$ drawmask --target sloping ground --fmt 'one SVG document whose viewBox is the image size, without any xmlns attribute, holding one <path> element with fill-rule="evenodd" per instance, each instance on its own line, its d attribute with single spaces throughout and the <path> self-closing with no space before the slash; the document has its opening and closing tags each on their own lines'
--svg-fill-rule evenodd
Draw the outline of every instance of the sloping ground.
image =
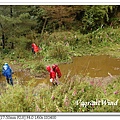
<svg viewBox="0 0 120 120">
<path fill-rule="evenodd" d="M 87 77 L 83 78 L 88 82 L 89 82 L 89 84 L 97 86 L 101 86 L 102 88 L 106 87 L 106 86 L 114 81 L 114 80 L 119 78 L 120 76 L 110 76 L 112 75 L 105 77 L 97 77 L 93 78 Z"/>
<path fill-rule="evenodd" d="M 120 44 L 110 44 L 112 45 L 108 47 L 104 47 L 103 50 L 102 48 L 100 54 L 104 54 L 102 53 L 115 57 L 120 58 Z"/>
</svg>

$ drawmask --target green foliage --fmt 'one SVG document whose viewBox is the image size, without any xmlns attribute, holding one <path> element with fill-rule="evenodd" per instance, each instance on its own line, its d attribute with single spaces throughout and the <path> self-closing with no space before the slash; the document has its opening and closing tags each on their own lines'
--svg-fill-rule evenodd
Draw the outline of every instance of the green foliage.
<svg viewBox="0 0 120 120">
<path fill-rule="evenodd" d="M 64 45 L 64 43 L 62 42 L 56 42 L 58 43 L 53 43 L 51 44 L 51 48 L 50 53 L 49 53 L 51 58 L 54 59 L 54 58 L 58 60 L 66 61 L 66 60 L 70 59 L 70 54 L 69 50 L 70 52 L 69 48 L 70 50 L 69 46 Z"/>
<path fill-rule="evenodd" d="M 82 20 L 83 27 L 82 25 L 81 30 L 81 32 L 86 33 L 88 33 L 97 29 L 100 27 L 101 27 L 107 23 L 108 21 L 109 23 L 110 18 L 109 14 L 113 12 L 113 11 L 116 6 L 104 6 L 98 5 L 100 6 L 96 5 L 98 6 L 88 6 L 87 11 L 86 9 L 85 14 Z"/>
<path fill-rule="evenodd" d="M 0 66 L 1 70 L 0 68 L 0 73 L 2 72 L 2 68 L 3 64 L 1 60 L 0 61 Z M 1 77 L 1 74 L 0 75 Z"/>
<path fill-rule="evenodd" d="M 76 44 L 76 38 L 77 40 L 75 33 L 72 31 L 62 31 L 58 32 L 55 32 L 51 34 L 48 40 L 51 41 L 56 42 L 57 41 L 61 41 L 65 43 L 63 44 L 70 46 L 68 45 L 72 46 Z"/>
<path fill-rule="evenodd" d="M 30 14 L 32 19 L 36 21 L 37 24 L 35 28 L 38 32 L 42 32 L 45 20 L 46 15 L 46 11 L 42 8 L 40 7 L 42 6 L 32 6 L 31 9 Z"/>
<path fill-rule="evenodd" d="M 41 45 L 42 49 L 41 54 L 43 54 L 45 62 L 46 61 L 52 61 L 50 60 L 52 56 L 52 59 L 56 59 L 60 61 L 62 60 L 63 61 L 67 61 L 71 59 L 70 56 L 72 52 L 74 44 L 75 46 L 76 44 L 76 42 L 77 38 L 75 34 L 74 35 L 73 31 L 63 31 L 59 32 L 57 31 L 51 34 L 47 33 L 45 33 L 43 34 L 43 38 L 41 42 Z"/>
<path fill-rule="evenodd" d="M 101 46 L 101 42 L 103 46 L 107 46 L 109 41 L 113 42 L 116 41 L 116 40 L 119 42 L 119 35 L 116 30 L 117 35 L 114 41 L 113 38 L 115 37 L 115 33 L 109 34 L 112 32 L 106 32 L 102 31 L 102 25 L 105 25 L 106 22 L 112 22 L 112 17 L 115 14 L 117 6 L 98 6 L 100 5 L 94 6 L 95 5 L 92 6 L 2 6 L 0 7 L 1 27 L 0 31 L 1 35 L 5 34 L 5 48 L 4 53 L 6 54 L 11 53 L 10 56 L 11 59 L 18 58 L 31 57 L 30 51 L 31 45 L 32 42 L 36 42 L 43 49 L 40 54 L 39 56 L 45 60 L 46 61 L 50 61 L 49 54 L 49 49 L 52 50 L 50 47 L 51 43 L 56 44 L 56 42 L 60 42 L 61 44 L 61 40 L 64 43 L 65 47 L 62 52 L 67 51 L 62 57 L 59 52 L 58 47 L 52 49 L 58 50 L 54 55 L 51 52 L 50 55 L 52 58 L 56 58 L 62 60 L 70 59 L 69 54 L 74 53 L 72 54 L 77 55 L 77 53 L 75 50 L 80 51 L 78 54 L 82 55 L 84 50 L 80 50 L 84 48 L 85 48 L 84 52 L 87 53 L 89 52 L 88 49 L 90 48 L 90 53 L 94 52 L 93 51 L 92 47 L 98 45 L 97 47 Z M 66 26 L 71 26 L 69 25 L 73 25 L 73 29 L 76 25 L 78 31 L 79 30 L 81 25 L 83 31 L 88 34 L 84 36 L 85 35 L 79 34 L 77 32 L 77 38 L 75 34 L 76 31 L 72 31 Z M 74 21 L 77 22 L 81 22 L 78 24 L 74 25 Z M 12 50 L 12 42 L 14 46 L 14 50 Z M 119 17 L 116 21 L 116 18 L 113 22 L 118 21 Z M 53 31 L 54 29 L 54 33 L 50 33 L 50 31 Z M 65 55 L 68 53 L 67 57 L 65 59 Z M 63 29 L 66 30 L 70 30 L 68 31 L 62 31 Z M 65 50 L 69 48 L 67 47 L 71 48 L 69 50 Z M 60 25 L 57 28 L 56 25 Z M 116 29 L 112 30 L 114 32 L 115 30 Z M 82 25 L 80 23 L 83 22 Z M 60 13 L 60 15 L 57 14 Z M 60 20 L 57 19 L 60 18 Z M 56 21 L 56 23 L 53 22 Z M 82 18 L 81 16 L 82 13 Z M 77 19 L 78 21 L 75 20 Z M 92 27 L 92 32 L 91 30 Z"/>
<path fill-rule="evenodd" d="M 112 83 L 110 83 L 106 86 L 101 86 L 98 80 L 98 84 L 96 84 L 89 79 L 89 81 L 85 81 L 84 79 L 79 76 L 75 76 L 70 79 L 66 79 L 64 82 L 57 86 L 52 87 L 43 84 L 39 84 L 39 85 L 35 87 L 31 87 L 32 83 L 28 84 L 27 86 L 23 86 L 18 84 L 14 85 L 14 87 L 8 85 L 1 91 L 0 102 L 0 111 L 3 112 L 119 112 L 120 110 L 120 103 L 119 99 L 120 97 L 120 92 L 119 90 L 120 84 L 119 82 L 120 78 L 116 79 L 114 79 Z M 118 102 L 115 106 L 115 103 L 118 99 Z M 100 104 L 98 104 L 98 101 L 100 101 Z"/>
<path fill-rule="evenodd" d="M 75 31 L 58 31 L 50 34 L 51 28 L 55 27 L 55 29 L 60 28 L 56 26 L 59 21 L 56 21 L 55 25 L 51 24 L 53 23 L 52 19 L 48 18 L 46 11 L 39 6 L 34 6 L 32 7 L 28 6 L 13 6 L 14 11 L 12 19 L 9 13 L 10 11 L 10 6 L 2 6 L 0 8 L 1 12 L 0 19 L 2 25 L 0 31 L 0 35 L 4 31 L 6 41 L 7 40 L 6 44 L 9 44 L 10 42 L 14 43 L 14 50 L 8 45 L 4 50 L 0 49 L 0 58 L 1 56 L 0 64 L 1 68 L 3 62 L 6 59 L 12 63 L 16 62 L 20 67 L 16 69 L 21 69 L 28 70 L 32 75 L 36 76 L 36 74 L 43 78 L 46 73 L 45 65 L 51 62 L 53 65 L 53 61 L 62 62 L 70 60 L 72 55 L 82 55 L 99 53 L 100 51 L 101 54 L 106 53 L 112 55 L 116 55 L 120 57 L 119 51 L 120 45 L 119 46 L 120 40 L 119 27 L 117 26 L 113 28 L 113 26 L 106 28 L 101 26 L 112 20 L 109 15 L 109 13 L 113 13 L 114 6 L 90 6 L 84 10 L 85 12 L 85 16 L 81 17 L 83 24 L 82 29 L 84 33 L 89 33 L 84 35 L 79 32 Z M 80 103 L 79 99 L 86 102 L 93 101 L 102 100 L 111 101 L 115 101 L 120 98 L 119 88 L 120 86 L 119 79 L 115 80 L 110 84 L 103 89 L 103 87 L 94 85 L 94 83 L 89 83 L 85 81 L 80 77 L 74 76 L 72 79 L 65 78 L 65 82 L 56 87 L 41 85 L 36 87 L 17 85 L 15 83 L 14 87 L 10 86 L 4 86 L 3 85 L 4 89 L 1 88 L 0 103 L 0 111 L 3 112 L 120 112 L 120 103 L 116 106 L 110 105 L 100 105 L 94 106 L 90 105 L 86 107 Z M 43 50 L 34 55 L 31 51 L 31 44 L 33 41 L 38 43 L 38 44 Z M 64 27 L 70 26 L 68 21 L 66 26 L 62 25 L 62 20 L 60 20 L 62 29 L 68 29 Z M 40 31 L 44 31 L 42 35 L 37 32 L 42 32 Z M 78 31 L 80 28 L 77 23 Z M 36 22 L 37 19 L 37 25 L 35 28 Z M 71 12 L 76 15 L 74 11 Z M 115 19 L 114 22 L 119 21 Z M 48 21 L 45 22 L 46 18 Z M 78 100 L 78 105 L 76 104 Z M 28 8 L 30 7 L 30 11 Z M 33 33 L 32 29 L 34 29 Z M 36 32 L 35 30 L 39 30 Z"/>
<path fill-rule="evenodd" d="M 14 49 L 12 53 L 11 51 L 11 56 L 14 60 L 14 57 L 20 58 L 24 58 L 25 57 L 29 58 L 30 54 L 31 56 L 31 51 L 27 51 L 31 49 L 31 40 L 30 40 L 25 37 L 21 37 L 19 38 L 13 39 L 13 40 L 15 43 L 15 49 Z M 10 39 L 10 41 L 11 41 L 11 40 Z M 16 44 L 16 42 L 17 42 L 17 43 Z M 20 46 L 22 47 L 19 47 Z"/>
<path fill-rule="evenodd" d="M 35 19 L 30 19 L 29 8 L 26 6 L 14 6 L 10 5 L 8 6 L 0 6 L 1 11 L 0 12 L 0 28 L 1 36 L 5 35 L 4 36 L 4 38 L 2 38 L 5 42 L 5 47 L 8 43 L 7 42 L 8 40 L 11 44 L 12 43 L 15 41 L 17 43 L 16 39 L 20 39 L 18 38 L 29 33 L 35 25 Z M 4 9 L 4 13 L 3 11 Z"/>
<path fill-rule="evenodd" d="M 46 69 L 44 63 L 40 62 L 36 64 L 35 65 L 33 69 L 34 70 L 34 74 L 37 74 L 35 73 L 40 74 L 38 75 L 42 77 L 42 75 L 46 74 Z"/>
<path fill-rule="evenodd" d="M 107 28 L 100 28 L 95 31 L 92 32 L 87 34 L 79 34 L 76 32 L 77 37 L 78 39 L 77 44 L 76 44 L 73 46 L 71 46 L 75 48 L 73 50 L 73 54 L 77 55 L 77 54 L 81 56 L 82 55 L 84 55 L 89 54 L 87 55 L 93 54 L 104 53 L 108 54 L 106 53 L 109 52 L 111 51 L 111 55 L 112 55 L 112 51 L 113 53 L 111 46 L 112 48 L 114 43 L 115 46 L 114 47 L 116 46 L 117 47 L 112 49 L 115 49 L 113 50 L 117 52 L 118 50 L 117 46 L 119 46 L 120 40 L 119 30 L 120 30 L 119 28 L 113 29 L 115 28 L 109 27 Z M 104 50 L 101 49 L 104 49 L 105 48 L 107 49 L 103 51 L 105 52 L 99 52 Z M 109 48 L 111 48 L 111 50 L 110 50 Z"/>
<path fill-rule="evenodd" d="M 34 104 L 35 106 L 33 95 L 32 97 L 32 92 L 30 88 L 23 87 L 19 85 L 15 85 L 14 87 L 8 85 L 7 87 L 6 85 L 6 92 L 3 91 L 4 95 L 3 93 L 0 97 L 1 98 L 0 103 L 1 103 L 0 107 L 2 111 L 7 112 L 24 112 L 28 111 L 29 112 L 33 112 L 34 110 Z"/>
</svg>

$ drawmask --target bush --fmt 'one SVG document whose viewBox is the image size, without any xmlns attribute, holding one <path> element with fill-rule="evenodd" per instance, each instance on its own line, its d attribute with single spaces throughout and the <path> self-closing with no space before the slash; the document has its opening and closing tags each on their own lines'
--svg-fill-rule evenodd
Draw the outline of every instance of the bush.
<svg viewBox="0 0 120 120">
<path fill-rule="evenodd" d="M 55 44 L 51 44 L 51 49 L 49 53 L 49 54 L 52 59 L 63 60 L 61 61 L 66 61 L 70 59 L 70 50 L 69 46 L 64 46 L 66 45 L 62 42 L 58 42 Z"/>
<path fill-rule="evenodd" d="M 110 22 L 110 14 L 113 14 L 113 11 L 115 11 L 116 6 L 109 6 L 105 5 L 107 6 L 95 5 L 97 6 L 88 6 L 86 12 L 85 10 L 85 14 L 82 20 L 82 24 L 83 24 L 81 27 L 81 32 L 84 33 L 89 33 L 93 31 L 98 29 L 100 27 L 104 26 L 108 23 Z"/>
<path fill-rule="evenodd" d="M 3 112 L 3 111 L 6 112 L 24 112 L 29 111 L 27 112 L 32 112 L 34 111 L 34 107 L 35 103 L 34 102 L 34 98 L 32 96 L 32 92 L 30 88 L 23 86 L 25 87 L 18 85 L 14 85 L 14 87 L 7 85 L 5 89 L 6 89 L 6 92 L 2 92 L 4 93 L 0 96 L 1 99 L 0 100 L 1 105 L 0 106 L 0 111 Z"/>
<path fill-rule="evenodd" d="M 16 41 L 14 50 L 12 50 L 11 58 L 14 59 L 14 57 L 19 58 L 28 58 L 30 56 L 31 52 L 31 40 L 21 36 L 20 38 L 16 38 L 16 39 L 15 43 Z M 28 52 L 28 50 L 29 50 L 29 51 Z"/>
<path fill-rule="evenodd" d="M 35 64 L 34 71 L 34 72 L 40 74 L 38 75 L 42 77 L 43 74 L 46 74 L 47 71 L 46 70 L 45 65 L 41 62 L 39 63 L 36 65 Z"/>
</svg>

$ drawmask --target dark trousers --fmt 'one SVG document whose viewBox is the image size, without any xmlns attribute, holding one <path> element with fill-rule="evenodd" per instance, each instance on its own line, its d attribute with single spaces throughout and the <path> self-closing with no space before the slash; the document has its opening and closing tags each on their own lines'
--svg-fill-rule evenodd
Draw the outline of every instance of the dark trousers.
<svg viewBox="0 0 120 120">
<path fill-rule="evenodd" d="M 53 86 L 58 86 L 58 81 L 56 79 L 53 83 L 52 81 Z"/>
<path fill-rule="evenodd" d="M 13 87 L 13 83 L 12 76 L 10 76 L 8 77 L 7 75 L 6 79 L 8 84 L 12 85 Z"/>
<path fill-rule="evenodd" d="M 35 53 L 35 52 L 33 48 L 32 49 L 32 53 L 36 54 Z"/>
</svg>

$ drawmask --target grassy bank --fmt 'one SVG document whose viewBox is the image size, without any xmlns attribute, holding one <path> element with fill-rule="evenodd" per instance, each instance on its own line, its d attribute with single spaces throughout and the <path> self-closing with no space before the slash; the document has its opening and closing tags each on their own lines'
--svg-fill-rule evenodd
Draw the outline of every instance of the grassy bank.
<svg viewBox="0 0 120 120">
<path fill-rule="evenodd" d="M 120 36 L 119 32 L 120 28 L 112 29 L 114 28 L 111 27 L 107 28 L 101 28 L 91 33 L 85 34 L 84 35 L 82 34 L 78 31 L 57 31 L 51 34 L 47 33 L 45 33 L 41 38 L 40 36 L 37 42 L 39 47 L 43 48 L 42 49 L 37 55 L 33 55 L 30 48 L 31 46 L 31 44 L 28 45 L 26 38 L 23 42 L 21 46 L 19 44 L 19 49 L 10 50 L 8 49 L 1 50 L 1 56 L 0 65 L 2 68 L 2 64 L 5 62 L 7 62 L 19 69 L 23 69 L 29 70 L 30 73 L 35 74 L 40 74 L 40 76 L 46 74 L 45 71 L 45 66 L 49 64 L 57 63 L 70 62 L 72 57 L 75 56 L 95 55 L 99 55 L 104 54 L 120 58 Z M 29 45 L 29 49 L 25 49 L 28 48 Z"/>
<path fill-rule="evenodd" d="M 113 82 L 107 83 L 105 86 L 104 81 L 100 80 L 96 82 L 88 78 L 87 77 L 88 81 L 87 81 L 83 78 L 79 76 L 75 76 L 70 79 L 66 78 L 65 83 L 58 86 L 57 87 L 47 86 L 43 84 L 39 85 L 35 88 L 31 87 L 32 81 L 29 85 L 25 86 L 16 83 L 14 87 L 6 85 L 3 90 L 2 88 L 0 91 L 1 95 L 0 96 L 0 112 L 119 112 L 120 110 L 120 102 L 119 100 L 120 96 L 120 92 L 119 90 L 120 86 L 120 81 L 119 83 L 120 78 L 116 78 L 111 81 Z"/>
</svg>

